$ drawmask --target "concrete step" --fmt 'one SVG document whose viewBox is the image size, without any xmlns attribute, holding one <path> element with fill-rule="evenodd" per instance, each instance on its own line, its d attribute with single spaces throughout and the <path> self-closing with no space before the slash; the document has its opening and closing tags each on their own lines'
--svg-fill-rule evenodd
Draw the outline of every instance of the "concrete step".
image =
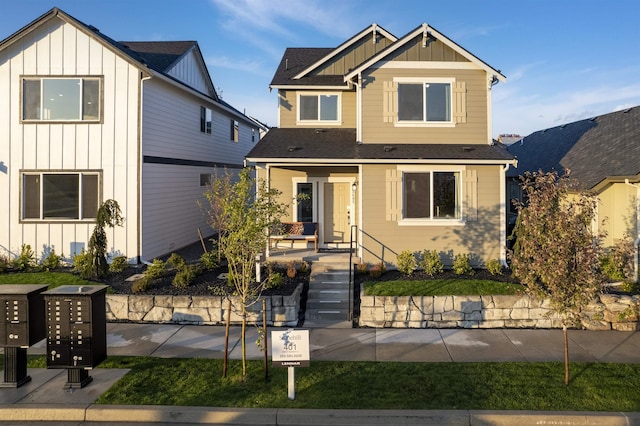
<svg viewBox="0 0 640 426">
<path fill-rule="evenodd" d="M 335 290 L 348 291 L 349 287 L 348 283 L 341 282 L 337 281 L 324 281 L 320 282 L 316 281 L 310 281 L 309 286 L 309 291 L 331 290 Z"/>
<path fill-rule="evenodd" d="M 318 321 L 320 320 L 325 321 L 332 321 L 339 320 L 344 321 L 349 320 L 349 314 L 348 310 L 334 309 L 307 309 L 305 313 L 305 323 L 307 320 Z"/>
<path fill-rule="evenodd" d="M 308 310 L 341 310 L 348 311 L 349 304 L 348 301 L 307 301 L 306 308 Z"/>
<path fill-rule="evenodd" d="M 324 289 L 310 288 L 308 292 L 308 299 L 327 300 L 349 300 L 349 293 L 348 289 Z"/>
<path fill-rule="evenodd" d="M 353 328 L 353 322 L 349 320 L 337 319 L 307 319 L 305 318 L 303 326 L 306 328 L 321 328 L 325 329 L 332 328 L 346 329 Z"/>
</svg>

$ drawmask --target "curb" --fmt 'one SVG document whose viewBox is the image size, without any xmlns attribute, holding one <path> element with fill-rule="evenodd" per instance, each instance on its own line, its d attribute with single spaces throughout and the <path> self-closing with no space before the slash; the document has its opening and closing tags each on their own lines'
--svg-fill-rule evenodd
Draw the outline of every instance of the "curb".
<svg viewBox="0 0 640 426">
<path fill-rule="evenodd" d="M 317 426 L 330 424 L 334 426 L 378 425 L 422 425 L 426 424 L 478 426 L 523 425 L 604 425 L 609 426 L 626 425 L 640 425 L 640 412 L 550 412 L 510 411 L 454 410 L 358 410 L 270 409 L 230 408 L 167 406 L 119 406 L 104 405 L 74 406 L 63 408 L 51 408 L 36 404 L 0 405 L 0 416 L 2 422 L 21 421 L 65 421 L 118 423 L 142 422 L 168 424 L 175 423 L 240 425 Z"/>
</svg>

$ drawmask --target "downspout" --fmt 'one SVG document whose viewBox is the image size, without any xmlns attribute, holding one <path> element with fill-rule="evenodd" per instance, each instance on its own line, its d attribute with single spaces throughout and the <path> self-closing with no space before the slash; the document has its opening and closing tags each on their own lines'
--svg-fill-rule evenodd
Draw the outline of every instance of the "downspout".
<svg viewBox="0 0 640 426">
<path fill-rule="evenodd" d="M 352 82 L 356 87 L 356 95 L 357 99 L 356 100 L 356 144 L 362 144 L 362 89 L 362 74 L 358 72 L 358 78 L 357 82 Z"/>
<path fill-rule="evenodd" d="M 500 168 L 500 192 L 501 196 L 499 217 L 500 223 L 500 261 L 503 266 L 507 268 L 506 236 L 507 228 L 506 205 L 506 173 L 510 167 L 510 163 L 506 163 L 503 167 Z"/>
<path fill-rule="evenodd" d="M 625 179 L 625 184 L 637 189 L 636 201 L 637 205 L 636 210 L 636 238 L 633 244 L 635 248 L 634 265 L 634 270 L 636 281 L 640 280 L 640 185 L 630 183 L 629 179 Z"/>
<path fill-rule="evenodd" d="M 143 164 L 142 139 L 143 117 L 143 103 L 144 99 L 143 95 L 144 87 L 144 82 L 151 79 L 153 77 L 141 73 L 138 108 L 138 159 L 137 171 L 138 175 L 137 183 L 137 195 L 138 210 L 136 228 L 137 226 L 137 263 L 139 264 L 143 263 L 142 254 L 142 225 L 143 207 L 142 196 L 143 176 L 142 172 Z"/>
</svg>

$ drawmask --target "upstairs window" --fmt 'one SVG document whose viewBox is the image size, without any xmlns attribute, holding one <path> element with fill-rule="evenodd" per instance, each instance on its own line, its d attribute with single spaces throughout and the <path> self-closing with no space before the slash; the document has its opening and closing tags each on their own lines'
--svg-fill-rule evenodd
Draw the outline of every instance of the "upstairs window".
<svg viewBox="0 0 640 426">
<path fill-rule="evenodd" d="M 100 197 L 100 174 L 96 172 L 34 172 L 22 172 L 22 190 L 21 194 L 22 204 L 22 219 L 26 221 L 36 220 L 57 221 L 78 221 L 95 219 Z"/>
<path fill-rule="evenodd" d="M 80 122 L 100 122 L 102 111 L 102 79 L 94 77 L 75 78 L 69 77 L 42 78 L 38 77 L 24 77 L 22 81 L 22 112 L 21 116 L 23 121 L 47 121 Z"/>
<path fill-rule="evenodd" d="M 236 142 L 240 141 L 239 140 L 239 122 L 236 120 L 231 120 L 230 123 L 230 137 L 231 141 Z"/>
<path fill-rule="evenodd" d="M 299 94 L 298 99 L 298 121 L 302 123 L 306 122 L 311 123 L 338 123 L 340 119 L 339 99 L 339 95 L 335 94 Z"/>
<path fill-rule="evenodd" d="M 200 112 L 200 131 L 207 134 L 212 134 L 212 110 L 201 105 Z"/>
<path fill-rule="evenodd" d="M 451 122 L 451 83 L 427 83 L 398 83 L 398 121 L 439 122 Z"/>
</svg>

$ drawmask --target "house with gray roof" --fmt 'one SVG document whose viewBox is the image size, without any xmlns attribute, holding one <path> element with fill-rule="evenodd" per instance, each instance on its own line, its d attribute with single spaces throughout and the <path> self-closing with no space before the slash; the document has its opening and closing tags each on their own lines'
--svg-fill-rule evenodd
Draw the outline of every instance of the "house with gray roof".
<svg viewBox="0 0 640 426">
<path fill-rule="evenodd" d="M 29 244 L 40 258 L 52 250 L 69 257 L 86 247 L 95 224 L 96 209 L 104 200 L 113 199 L 118 202 L 126 219 L 124 226 L 107 231 L 111 254 L 125 255 L 133 262 L 148 261 L 199 240 L 198 229 L 206 233 L 208 226 L 197 203 L 216 169 L 241 170 L 245 156 L 258 140 L 263 129 L 260 122 L 242 113 L 218 97 L 197 41 L 137 41 L 119 42 L 57 8 L 53 8 L 0 42 L 0 154 L 0 202 L 3 206 L 0 222 L 0 254 L 14 256 L 24 244 Z"/>
<path fill-rule="evenodd" d="M 599 197 L 597 226 L 607 234 L 604 245 L 612 246 L 617 239 L 633 239 L 637 248 L 640 240 L 640 106 L 622 110 L 534 132 L 506 149 L 518 159 L 517 167 L 507 170 L 509 214 L 511 223 L 515 222 L 516 213 L 511 200 L 521 198 L 518 177 L 526 172 L 555 170 L 561 174 L 568 170 L 571 177 L 577 180 L 583 189 L 594 191 Z"/>
<path fill-rule="evenodd" d="M 272 130 L 247 154 L 246 163 L 256 167 L 257 176 L 282 192 L 282 201 L 291 206 L 284 221 L 317 223 L 320 249 L 339 249 L 357 247 L 357 254 L 363 262 L 371 264 L 382 262 L 391 267 L 396 265 L 396 256 L 403 251 L 437 250 L 447 265 L 456 254 L 469 254 L 474 265 L 481 265 L 491 259 L 505 260 L 505 171 L 515 163 L 513 156 L 492 140 L 491 93 L 497 83 L 506 79 L 502 74 L 425 22 L 401 37 L 396 37 L 377 24 L 372 24 L 338 46 L 330 48 L 286 48 L 269 87 L 278 93 L 278 127 Z"/>
</svg>

